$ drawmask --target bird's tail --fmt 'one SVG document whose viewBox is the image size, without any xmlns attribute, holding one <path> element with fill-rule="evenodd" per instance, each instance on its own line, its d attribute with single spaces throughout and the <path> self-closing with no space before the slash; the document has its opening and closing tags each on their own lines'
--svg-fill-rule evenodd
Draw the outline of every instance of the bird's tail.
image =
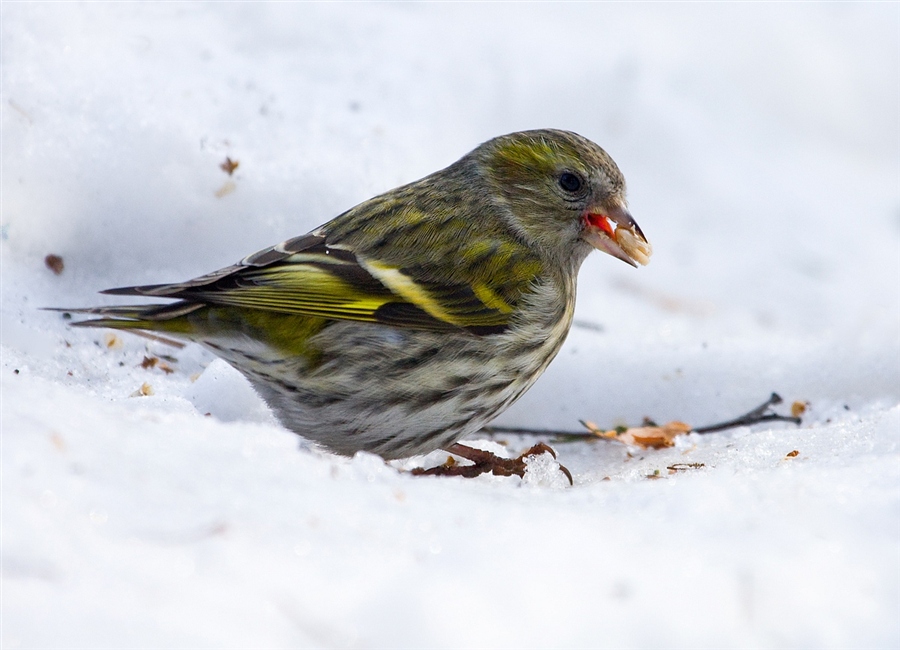
<svg viewBox="0 0 900 650">
<path fill-rule="evenodd" d="M 102 318 L 73 322 L 73 327 L 98 327 L 127 330 L 146 330 L 188 335 L 192 330 L 191 324 L 186 317 L 196 311 L 205 308 L 206 304 L 190 301 L 181 301 L 171 304 L 159 304 L 81 308 L 47 308 L 48 310 L 72 314 L 84 314 L 101 316 Z"/>
</svg>

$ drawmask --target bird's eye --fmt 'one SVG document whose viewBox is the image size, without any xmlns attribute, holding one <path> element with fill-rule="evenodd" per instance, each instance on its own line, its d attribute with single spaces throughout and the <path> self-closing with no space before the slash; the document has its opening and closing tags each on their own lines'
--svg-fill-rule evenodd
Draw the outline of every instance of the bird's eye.
<svg viewBox="0 0 900 650">
<path fill-rule="evenodd" d="M 560 176 L 558 181 L 561 188 L 572 193 L 579 191 L 582 187 L 583 183 L 581 178 L 572 172 L 563 172 Z"/>
</svg>

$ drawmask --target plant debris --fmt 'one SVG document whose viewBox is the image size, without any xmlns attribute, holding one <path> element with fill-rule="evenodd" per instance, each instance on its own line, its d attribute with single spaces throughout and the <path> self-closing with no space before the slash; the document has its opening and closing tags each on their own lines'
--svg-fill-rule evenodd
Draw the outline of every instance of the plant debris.
<svg viewBox="0 0 900 650">
<path fill-rule="evenodd" d="M 674 446 L 678 436 L 690 433 L 704 434 L 742 426 L 748 426 L 764 422 L 779 421 L 801 424 L 800 414 L 809 406 L 806 402 L 795 401 L 791 407 L 791 416 L 781 415 L 771 410 L 773 406 L 782 403 L 782 398 L 775 392 L 764 403 L 745 414 L 731 420 L 702 427 L 694 427 L 682 421 L 673 421 L 660 425 L 648 418 L 638 427 L 621 426 L 607 431 L 589 421 L 580 421 L 587 431 L 564 431 L 518 427 L 484 427 L 481 432 L 492 437 L 498 433 L 548 436 L 560 441 L 603 439 L 616 441 L 632 447 L 660 449 Z M 471 465 L 462 465 L 451 455 L 444 464 L 427 469 L 417 468 L 410 472 L 415 475 L 460 476 L 470 478 L 489 472 L 499 476 L 524 475 L 527 457 L 549 452 L 556 458 L 556 454 L 546 443 L 540 442 L 515 459 L 503 459 L 490 452 L 476 449 L 457 443 L 447 448 L 449 452 L 471 461 Z M 675 463 L 666 467 L 669 474 L 705 467 L 705 463 Z M 658 469 L 645 476 L 649 479 L 665 478 Z M 573 485 L 572 476 L 568 469 L 560 464 L 560 469 Z M 785 458 L 794 458 L 800 451 L 792 451 Z"/>
<path fill-rule="evenodd" d="M 230 157 L 226 157 L 225 161 L 220 164 L 220 168 L 224 171 L 230 176 L 232 175 L 234 171 L 238 168 L 240 164 L 239 161 L 230 159 Z"/>
<path fill-rule="evenodd" d="M 174 369 L 167 363 L 158 357 L 153 356 L 149 357 L 145 355 L 140 365 L 141 368 L 146 369 L 158 368 L 166 374 L 170 374 L 174 373 Z"/>
<path fill-rule="evenodd" d="M 103 336 L 103 342 L 105 347 L 109 349 L 120 349 L 124 346 L 122 339 L 115 334 L 111 332 L 106 332 Z"/>
<path fill-rule="evenodd" d="M 56 275 L 61 275 L 64 270 L 64 262 L 61 256 L 53 254 L 49 254 L 44 258 L 44 262 L 47 268 L 51 270 Z"/>
<path fill-rule="evenodd" d="M 792 450 L 792 451 L 786 454 L 785 458 L 794 458 L 798 456 L 800 452 L 798 451 L 800 450 Z"/>
<path fill-rule="evenodd" d="M 135 397 L 150 396 L 154 394 L 154 390 L 150 384 L 145 381 L 137 390 L 130 395 L 130 397 Z"/>
<path fill-rule="evenodd" d="M 679 421 L 673 421 L 661 426 L 651 422 L 645 422 L 645 426 L 604 431 L 591 422 L 583 421 L 581 423 L 595 436 L 603 438 L 616 440 L 628 445 L 657 449 L 674 446 L 676 437 L 691 432 L 691 426 Z"/>
<path fill-rule="evenodd" d="M 709 433 L 731 428 L 756 424 L 769 421 L 779 421 L 790 422 L 799 425 L 802 421 L 799 415 L 783 416 L 769 411 L 772 406 L 782 403 L 783 399 L 778 394 L 773 392 L 768 400 L 758 407 L 739 417 L 722 423 L 695 428 L 693 432 L 702 434 Z"/>
<path fill-rule="evenodd" d="M 764 422 L 777 421 L 789 422 L 799 425 L 802 421 L 798 415 L 786 416 L 771 412 L 771 407 L 784 401 L 777 393 L 772 393 L 769 399 L 758 407 L 739 417 L 720 423 L 699 427 L 695 427 L 680 421 L 673 421 L 661 426 L 646 418 L 641 427 L 618 427 L 612 430 L 605 430 L 588 421 L 580 421 L 587 431 L 566 431 L 517 427 L 484 427 L 481 432 L 490 435 L 495 435 L 499 433 L 510 434 L 550 436 L 559 441 L 569 441 L 599 438 L 618 441 L 630 445 L 647 448 L 661 448 L 674 446 L 675 437 L 689 433 L 705 434 L 742 426 L 748 426 Z M 805 406 L 806 402 L 795 402 L 791 409 L 793 414 L 797 403 Z"/>
<path fill-rule="evenodd" d="M 667 466 L 667 470 L 669 470 L 669 474 L 674 474 L 680 471 L 685 471 L 693 469 L 697 469 L 705 467 L 705 464 L 700 462 L 695 462 L 693 463 L 675 463 L 671 465 Z"/>
</svg>

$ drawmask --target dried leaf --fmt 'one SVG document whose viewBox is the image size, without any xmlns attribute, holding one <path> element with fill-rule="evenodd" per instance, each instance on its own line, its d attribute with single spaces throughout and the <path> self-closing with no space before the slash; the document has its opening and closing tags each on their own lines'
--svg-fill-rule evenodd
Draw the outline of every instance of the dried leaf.
<svg viewBox="0 0 900 650">
<path fill-rule="evenodd" d="M 690 432 L 693 428 L 684 422 L 674 421 L 660 426 L 645 426 L 603 431 L 590 422 L 582 422 L 593 434 L 603 438 L 616 440 L 625 444 L 648 448 L 661 448 L 674 446 L 676 437 Z"/>
<path fill-rule="evenodd" d="M 154 392 L 150 384 L 146 382 L 144 382 L 139 389 L 130 395 L 132 397 L 150 396 L 154 394 Z"/>
<path fill-rule="evenodd" d="M 157 368 L 167 374 L 171 374 L 175 371 L 169 364 L 157 357 L 149 357 L 145 356 L 139 366 L 144 369 L 148 369 Z"/>
<path fill-rule="evenodd" d="M 104 345 L 109 349 L 119 349 L 123 347 L 123 343 L 122 339 L 115 334 L 111 332 L 106 332 L 103 337 Z"/>
<path fill-rule="evenodd" d="M 224 171 L 230 176 L 232 175 L 235 170 L 239 167 L 239 161 L 235 160 L 231 160 L 230 157 L 226 157 L 225 161 L 220 164 L 220 168 Z"/>
<path fill-rule="evenodd" d="M 794 417 L 799 417 L 807 410 L 808 406 L 808 402 L 794 401 L 791 406 L 791 415 Z"/>
<path fill-rule="evenodd" d="M 786 454 L 785 458 L 794 458 L 798 456 L 800 452 L 798 451 L 800 450 L 794 450 Z"/>
<path fill-rule="evenodd" d="M 64 262 L 62 257 L 54 254 L 48 254 L 44 260 L 46 267 L 52 271 L 56 275 L 60 275 L 64 269 Z"/>
</svg>

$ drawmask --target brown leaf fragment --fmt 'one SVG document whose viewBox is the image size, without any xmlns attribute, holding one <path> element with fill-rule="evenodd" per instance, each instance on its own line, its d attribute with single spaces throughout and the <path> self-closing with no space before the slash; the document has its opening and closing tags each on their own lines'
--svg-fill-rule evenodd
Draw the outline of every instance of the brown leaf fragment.
<svg viewBox="0 0 900 650">
<path fill-rule="evenodd" d="M 106 332 L 103 337 L 104 345 L 109 349 L 119 349 L 123 347 L 123 343 L 122 339 L 115 334 L 110 332 Z"/>
<path fill-rule="evenodd" d="M 794 401 L 791 406 L 791 415 L 796 418 L 801 416 L 807 409 L 809 405 L 809 402 Z"/>
<path fill-rule="evenodd" d="M 46 267 L 52 271 L 56 275 L 62 274 L 64 267 L 64 262 L 61 256 L 53 254 L 48 254 L 44 260 Z"/>
<path fill-rule="evenodd" d="M 152 396 L 154 393 L 152 386 L 149 383 L 145 382 L 137 390 L 130 395 L 130 397 Z"/>
<path fill-rule="evenodd" d="M 794 458 L 798 456 L 800 452 L 798 451 L 800 450 L 791 450 L 793 451 L 787 453 L 785 457 L 786 458 Z"/>
<path fill-rule="evenodd" d="M 166 374 L 171 374 L 175 371 L 171 366 L 160 358 L 155 356 L 144 356 L 142 361 L 139 366 L 144 369 L 148 369 L 157 368 Z"/>
<path fill-rule="evenodd" d="M 604 431 L 590 422 L 582 422 L 593 434 L 599 437 L 616 440 L 625 444 L 656 449 L 674 446 L 676 437 L 690 432 L 693 428 L 684 422 L 673 421 L 660 426 L 650 426 L 634 427 Z"/>
<path fill-rule="evenodd" d="M 658 448 L 674 446 L 676 437 L 690 432 L 692 428 L 688 424 L 678 421 L 673 421 L 661 426 L 651 427 L 641 427 L 628 429 L 623 436 L 631 436 L 635 444 L 644 447 Z"/>
<path fill-rule="evenodd" d="M 226 157 L 225 161 L 220 164 L 220 168 L 224 171 L 230 176 L 232 175 L 235 170 L 239 167 L 239 161 L 235 160 L 231 160 L 230 157 Z"/>
</svg>

